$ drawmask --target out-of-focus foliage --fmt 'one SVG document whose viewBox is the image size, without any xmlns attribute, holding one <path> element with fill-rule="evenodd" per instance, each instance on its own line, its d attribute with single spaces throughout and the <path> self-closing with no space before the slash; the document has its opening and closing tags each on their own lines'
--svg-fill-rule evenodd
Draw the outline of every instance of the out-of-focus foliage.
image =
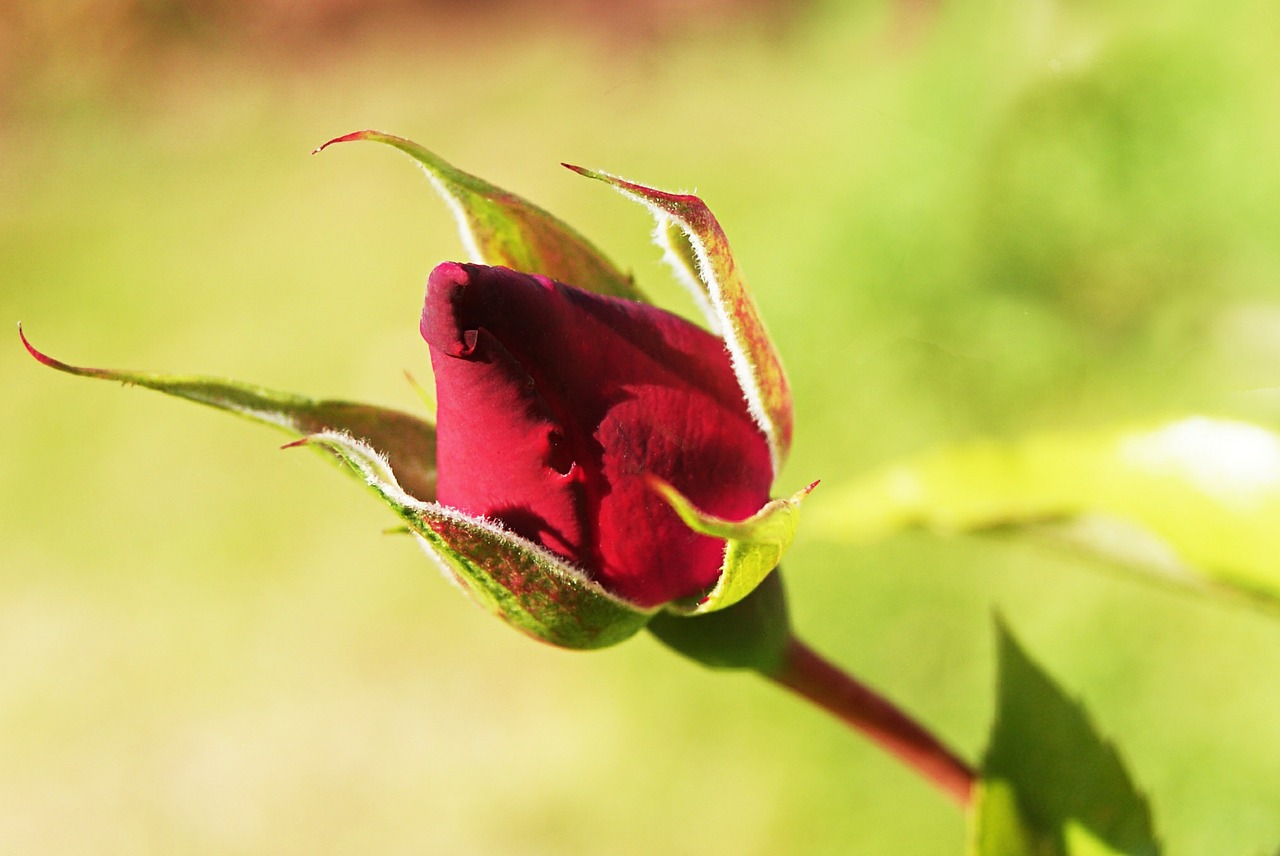
<svg viewBox="0 0 1280 856">
<path fill-rule="evenodd" d="M 337 29 L 221 27 L 169 41 L 123 35 L 110 18 L 75 18 L 94 4 L 12 4 L 0 13 L 4 88 L 0 151 L 0 310 L 44 348 L 77 363 L 199 372 L 413 411 L 421 408 L 400 370 L 428 373 L 416 326 L 426 271 L 461 251 L 449 216 L 382 151 L 309 159 L 312 146 L 355 127 L 394 129 L 578 225 L 662 304 L 694 314 L 644 238 L 646 220 L 558 167 L 563 160 L 697 192 L 717 212 L 786 363 L 797 407 L 797 436 L 779 494 L 821 476 L 808 514 L 870 468 L 947 443 L 1143 423 L 1199 411 L 1274 427 L 1280 414 L 1280 134 L 1278 8 L 1257 2 L 818 4 L 784 20 L 718 13 L 651 27 L 642 41 L 531 5 L 455 14 L 437 9 Z M 586 658 L 534 646 L 465 605 L 404 537 L 379 537 L 386 516 L 310 456 L 276 452 L 278 435 L 141 393 L 54 376 L 25 356 L 15 334 L 0 370 L 7 405 L 0 436 L 0 849 L 21 852 L 847 853 L 961 853 L 963 820 L 922 782 L 818 714 L 746 677 L 710 678 L 645 638 Z M 999 607 L 1056 680 L 1077 692 L 1149 797 L 1169 856 L 1270 853 L 1280 839 L 1279 628 L 1271 615 L 1094 573 L 1090 564 L 1031 546 L 907 533 L 857 548 L 806 537 L 802 524 L 786 574 L 798 631 L 978 758 L 995 708 L 991 609 Z"/>
<path fill-rule="evenodd" d="M 486 34 L 532 25 L 539 30 L 571 29 L 577 38 L 651 47 L 691 29 L 746 19 L 764 19 L 768 25 L 785 27 L 810 3 L 775 0 L 646 0 L 605 6 L 590 0 L 549 0 L 534 5 L 523 0 L 259 0 L 250 4 L 233 0 L 49 0 L 37 3 L 9 2 L 0 9 L 0 106 L 19 89 L 50 85 L 61 87 L 86 72 L 97 78 L 129 77 L 156 62 L 185 64 L 191 53 L 232 55 L 240 62 L 285 60 L 295 67 L 313 62 L 316 54 L 385 48 L 389 40 L 410 39 L 431 47 L 444 29 L 468 33 L 472 42 L 484 42 Z"/>
<path fill-rule="evenodd" d="M 932 451 L 919 458 L 890 465 L 847 486 L 814 523 L 818 533 L 844 543 L 865 543 L 889 536 L 906 527 L 918 526 L 943 534 L 991 531 L 1047 538 L 1166 580 L 1257 597 L 1273 608 L 1280 608 L 1280 571 L 1274 561 L 1280 553 L 1280 435 L 1254 424 L 1191 416 L 1162 425 L 1078 434 L 1034 436 L 1016 444 L 978 443 Z"/>
</svg>

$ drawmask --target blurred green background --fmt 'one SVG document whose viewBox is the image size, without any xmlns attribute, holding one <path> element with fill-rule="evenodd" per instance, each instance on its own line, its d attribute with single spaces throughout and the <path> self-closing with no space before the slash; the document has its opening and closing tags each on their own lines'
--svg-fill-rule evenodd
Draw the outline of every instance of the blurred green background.
<svg viewBox="0 0 1280 856">
<path fill-rule="evenodd" d="M 0 311 L 52 355 L 81 364 L 229 376 L 291 391 L 421 408 L 401 370 L 430 378 L 416 326 L 426 272 L 462 251 L 446 211 L 409 160 L 372 144 L 306 154 L 329 137 L 368 126 L 414 138 L 462 167 L 538 201 L 586 232 L 668 307 L 692 311 L 649 245 L 647 213 L 557 165 L 569 160 L 704 196 L 723 222 L 787 363 L 797 397 L 797 444 L 779 492 L 822 478 L 811 504 L 864 469 L 943 442 L 1201 412 L 1280 422 L 1280 7 L 1260 2 L 751 2 L 637 3 L 608 13 L 589 3 L 185 3 L 64 1 L 8 5 L 0 14 Z M 380 534 L 394 519 L 356 484 L 308 451 L 277 451 L 283 435 L 155 394 L 57 375 L 29 360 L 14 333 L 1 358 L 0 486 L 0 853 L 960 854 L 962 816 L 914 776 L 823 715 L 749 676 L 705 673 L 645 637 L 590 656 L 537 646 L 467 604 L 404 537 Z M 970 758 L 979 756 L 992 713 L 995 610 L 1121 746 L 1174 856 L 1273 854 L 1280 836 L 1280 623 L 1274 614 L 1152 587 L 1033 545 L 909 535 L 863 550 L 823 544 L 802 531 L 786 568 L 797 626 L 811 642 L 919 715 Z"/>
</svg>

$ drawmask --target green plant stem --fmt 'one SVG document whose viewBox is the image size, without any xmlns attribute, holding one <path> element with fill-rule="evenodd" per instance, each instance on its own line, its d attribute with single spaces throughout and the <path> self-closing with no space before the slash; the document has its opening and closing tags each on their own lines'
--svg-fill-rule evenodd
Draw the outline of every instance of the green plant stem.
<svg viewBox="0 0 1280 856">
<path fill-rule="evenodd" d="M 829 662 L 792 636 L 781 669 L 770 676 L 773 680 L 824 709 L 865 735 L 891 754 L 911 767 L 964 807 L 968 806 L 976 777 L 975 770 L 946 747 L 931 733 L 888 700 Z"/>
</svg>

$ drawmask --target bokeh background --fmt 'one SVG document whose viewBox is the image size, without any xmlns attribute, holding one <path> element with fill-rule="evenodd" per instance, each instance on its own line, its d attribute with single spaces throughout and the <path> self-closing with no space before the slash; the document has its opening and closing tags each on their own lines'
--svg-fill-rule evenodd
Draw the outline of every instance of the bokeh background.
<svg viewBox="0 0 1280 856">
<path fill-rule="evenodd" d="M 645 211 L 557 166 L 565 160 L 704 195 L 724 224 L 787 362 L 797 397 L 798 441 L 780 490 L 822 477 L 825 491 L 880 463 L 942 443 L 1202 412 L 1280 422 L 1280 7 L 1258 1 L 918 0 L 649 0 L 615 7 L 587 2 L 43 0 L 0 7 L 0 313 L 53 355 L 82 364 L 220 375 L 299 392 L 421 408 L 402 371 L 430 380 L 417 320 L 426 272 L 462 252 L 446 210 L 405 157 L 372 144 L 307 153 L 329 137 L 368 126 L 415 138 L 458 165 L 538 201 L 586 232 L 667 306 L 692 309 L 657 262 Z M 278 451 L 282 434 L 151 393 L 57 375 L 29 360 L 11 329 L 0 375 L 0 852 L 53 854 L 942 854 L 962 852 L 963 818 L 941 796 L 838 724 L 750 676 L 705 673 L 644 636 L 606 652 L 574 655 L 529 642 L 466 603 L 359 486 L 310 451 Z M 1206 602 L 1028 544 L 910 534 L 860 550 L 825 543 L 802 532 L 786 567 L 796 622 L 807 639 L 918 714 L 969 758 L 979 756 L 992 715 L 996 611 L 1121 746 L 1174 856 L 1274 854 L 1280 833 L 1280 620 L 1245 604 Z"/>
</svg>

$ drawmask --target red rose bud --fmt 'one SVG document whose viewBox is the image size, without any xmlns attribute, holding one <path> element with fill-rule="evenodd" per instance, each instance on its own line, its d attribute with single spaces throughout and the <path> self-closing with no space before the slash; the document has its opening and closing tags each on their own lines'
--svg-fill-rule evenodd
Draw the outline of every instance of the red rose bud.
<svg viewBox="0 0 1280 856">
<path fill-rule="evenodd" d="M 572 562 L 606 590 L 644 609 L 705 594 L 722 575 L 725 541 L 691 530 L 652 481 L 656 475 L 705 514 L 736 521 L 749 518 L 767 504 L 773 475 L 768 442 L 748 412 L 722 340 L 676 316 L 652 306 L 596 294 L 504 268 L 445 263 L 431 273 L 420 331 L 430 347 L 437 388 L 438 502 L 469 514 L 500 522 L 508 530 Z"/>
<path fill-rule="evenodd" d="M 34 358 L 63 372 L 142 385 L 279 427 L 340 458 L 392 508 L 451 576 L 484 607 L 533 637 L 567 648 L 598 648 L 624 640 L 665 612 L 653 627 L 663 641 L 707 663 L 765 668 L 774 661 L 786 616 L 779 581 L 761 587 L 792 540 L 805 489 L 788 498 L 769 501 L 769 488 L 790 446 L 792 410 L 786 377 L 719 224 L 701 201 L 581 169 L 652 209 L 670 262 L 703 308 L 717 336 L 646 303 L 633 282 L 575 231 L 536 205 L 457 169 L 410 140 L 365 130 L 331 141 L 370 140 L 397 147 L 420 164 L 457 217 L 465 245 L 476 260 L 519 268 L 442 264 L 432 273 L 420 329 L 430 348 L 437 383 L 438 423 L 370 405 L 304 398 L 231 381 L 84 368 L 61 363 L 26 344 Z M 694 622 L 696 629 L 671 624 L 670 618 L 723 611 L 715 621 Z M 743 648 L 738 641 L 745 633 L 759 643 Z"/>
</svg>

